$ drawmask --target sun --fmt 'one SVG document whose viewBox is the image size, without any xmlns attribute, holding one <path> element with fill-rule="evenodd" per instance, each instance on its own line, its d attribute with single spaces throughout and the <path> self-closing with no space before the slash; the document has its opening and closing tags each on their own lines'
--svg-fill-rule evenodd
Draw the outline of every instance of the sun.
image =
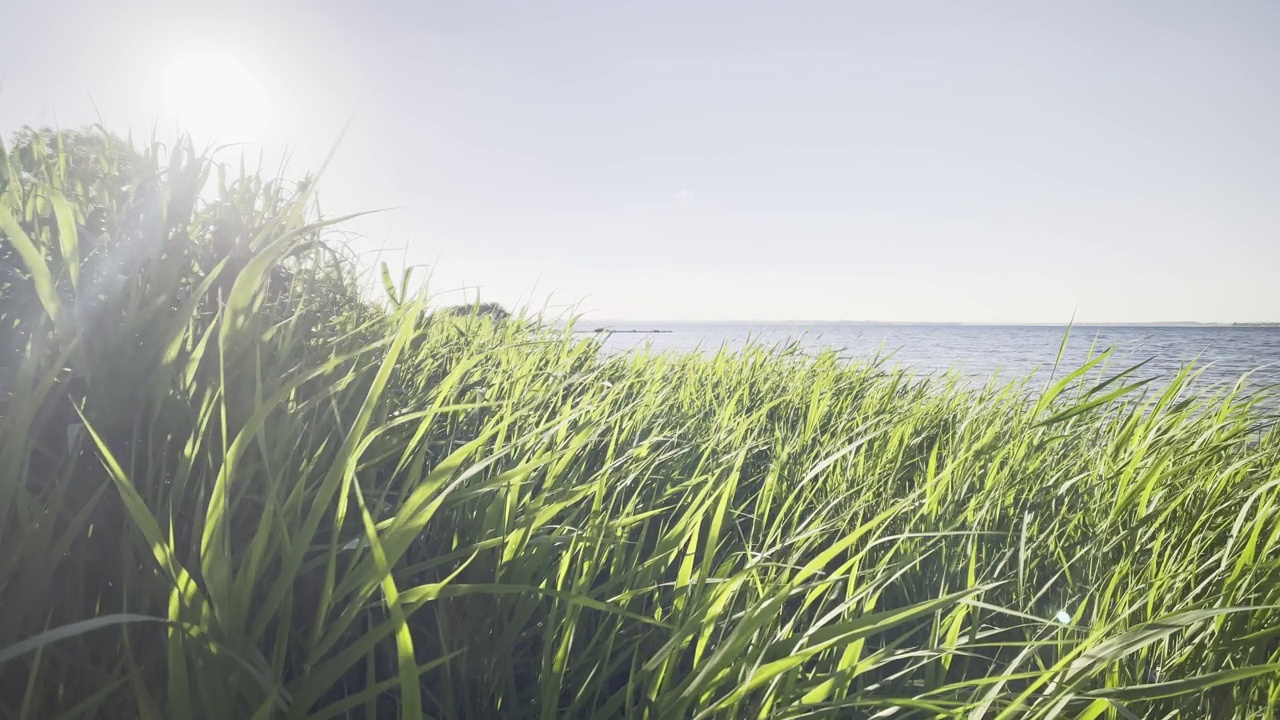
<svg viewBox="0 0 1280 720">
<path fill-rule="evenodd" d="M 271 117 L 269 96 L 254 73 L 235 57 L 226 55 L 193 55 L 176 60 L 165 75 L 164 102 L 166 113 L 178 122 L 180 128 L 202 142 L 227 143 L 257 142 L 268 128 Z"/>
</svg>

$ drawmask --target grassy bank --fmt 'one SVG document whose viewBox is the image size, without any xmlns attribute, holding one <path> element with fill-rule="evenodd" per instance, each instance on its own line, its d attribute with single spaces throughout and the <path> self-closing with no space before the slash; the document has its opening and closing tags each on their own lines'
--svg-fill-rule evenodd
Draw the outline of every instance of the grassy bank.
<svg viewBox="0 0 1280 720">
<path fill-rule="evenodd" d="M 218 168 L 187 148 L 134 150 L 96 137 L 48 138 L 10 144 L 0 208 L 0 549 L 0 716 L 24 718 L 531 718 L 1274 717 L 1280 697 L 1280 439 L 1250 398 L 1198 394 L 1191 371 L 1153 392 L 1094 363 L 1044 386 L 979 388 L 781 349 L 706 356 L 602 356 L 596 338 L 484 317 L 437 316 L 388 277 L 385 303 L 363 301 L 347 258 L 333 246 L 305 188 Z"/>
</svg>

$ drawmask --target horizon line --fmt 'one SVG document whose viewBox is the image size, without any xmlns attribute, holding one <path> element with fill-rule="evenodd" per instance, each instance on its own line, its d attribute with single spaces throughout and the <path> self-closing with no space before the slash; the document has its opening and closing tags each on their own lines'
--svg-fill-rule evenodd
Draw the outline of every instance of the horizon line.
<svg viewBox="0 0 1280 720">
<path fill-rule="evenodd" d="M 1031 327 L 1037 326 L 1054 327 L 1096 327 L 1100 326 L 1123 327 L 1280 327 L 1280 321 L 1068 321 L 955 321 L 933 320 L 833 320 L 793 319 L 772 320 L 760 319 L 689 319 L 627 318 L 591 318 L 583 316 L 578 319 L 579 323 L 624 323 L 628 324 L 647 323 L 686 324 L 763 324 L 786 325 L 809 324 L 846 325 L 949 325 Z"/>
</svg>

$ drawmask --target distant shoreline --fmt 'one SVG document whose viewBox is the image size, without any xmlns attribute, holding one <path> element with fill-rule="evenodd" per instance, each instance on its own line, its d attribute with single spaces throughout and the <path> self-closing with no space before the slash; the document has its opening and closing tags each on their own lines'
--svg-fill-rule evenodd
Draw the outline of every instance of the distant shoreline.
<svg viewBox="0 0 1280 720">
<path fill-rule="evenodd" d="M 1280 322 L 1232 323 L 1188 322 L 1107 322 L 1055 323 L 1021 323 L 918 321 L 833 321 L 787 320 L 770 321 L 760 320 L 679 320 L 662 321 L 646 320 L 614 320 L 608 322 L 623 325 L 674 326 L 712 326 L 743 325 L 766 326 L 900 326 L 943 327 L 1056 327 L 1093 328 L 1102 327 L 1127 328 L 1280 328 Z M 592 330 L 584 330 L 579 332 L 650 333 L 672 332 L 664 329 L 614 329 L 605 325 Z"/>
<path fill-rule="evenodd" d="M 573 330 L 577 333 L 592 334 L 604 333 L 615 334 L 669 334 L 674 331 L 667 329 L 625 329 L 619 330 L 606 327 L 601 327 L 588 330 Z"/>
</svg>

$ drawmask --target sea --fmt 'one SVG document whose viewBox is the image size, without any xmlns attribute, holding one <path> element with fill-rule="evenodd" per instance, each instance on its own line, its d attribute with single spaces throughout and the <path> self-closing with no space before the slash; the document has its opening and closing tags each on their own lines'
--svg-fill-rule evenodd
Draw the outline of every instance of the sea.
<svg viewBox="0 0 1280 720">
<path fill-rule="evenodd" d="M 1159 325 L 1105 325 L 1093 326 L 831 323 L 774 323 L 580 322 L 578 330 L 606 329 L 605 349 L 615 353 L 641 350 L 712 353 L 722 349 L 737 350 L 749 345 L 796 346 L 806 353 L 829 349 L 850 360 L 881 358 L 889 366 L 900 366 L 921 374 L 954 372 L 970 383 L 985 384 L 993 379 L 1009 381 L 1030 376 L 1036 381 L 1048 379 L 1062 350 L 1058 373 L 1078 367 L 1103 350 L 1111 351 L 1104 365 L 1112 374 L 1144 362 L 1134 376 L 1153 379 L 1152 386 L 1162 385 L 1191 363 L 1200 373 L 1197 387 L 1205 389 L 1234 384 L 1243 377 L 1250 392 L 1264 391 L 1274 395 L 1272 388 L 1280 385 L 1280 326 Z"/>
</svg>

